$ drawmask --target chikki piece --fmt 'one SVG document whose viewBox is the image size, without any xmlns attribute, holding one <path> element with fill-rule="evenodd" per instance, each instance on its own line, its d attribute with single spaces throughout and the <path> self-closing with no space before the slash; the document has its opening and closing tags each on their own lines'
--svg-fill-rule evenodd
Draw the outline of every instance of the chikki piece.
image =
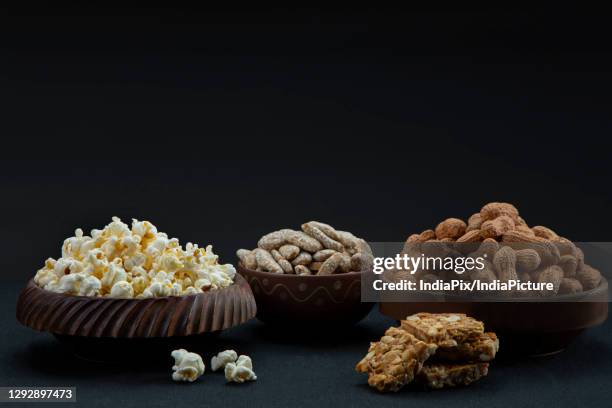
<svg viewBox="0 0 612 408">
<path fill-rule="evenodd" d="M 437 349 L 435 357 L 440 360 L 470 362 L 487 362 L 493 360 L 499 349 L 499 341 L 495 333 L 488 332 L 482 334 L 474 340 L 458 344 L 457 346 L 451 347 L 440 347 Z"/>
<path fill-rule="evenodd" d="M 379 342 L 371 343 L 368 353 L 356 366 L 357 372 L 365 372 L 369 373 L 368 384 L 380 392 L 397 391 L 407 384 L 412 382 L 426 360 L 435 353 L 437 346 L 433 344 L 429 344 L 419 340 L 409 333 L 399 328 L 393 327 L 387 330 Z"/>
<path fill-rule="evenodd" d="M 412 334 L 420 340 L 429 343 L 434 343 L 443 347 L 452 347 L 457 345 L 477 338 L 484 333 L 484 324 L 464 314 L 456 313 L 418 313 L 407 317 L 407 318 L 401 322 L 401 328 Z"/>
<path fill-rule="evenodd" d="M 429 388 L 438 389 L 446 387 L 465 386 L 474 382 L 487 375 L 489 363 L 473 363 L 471 364 L 438 364 L 424 365 L 415 379 L 415 383 Z"/>
</svg>

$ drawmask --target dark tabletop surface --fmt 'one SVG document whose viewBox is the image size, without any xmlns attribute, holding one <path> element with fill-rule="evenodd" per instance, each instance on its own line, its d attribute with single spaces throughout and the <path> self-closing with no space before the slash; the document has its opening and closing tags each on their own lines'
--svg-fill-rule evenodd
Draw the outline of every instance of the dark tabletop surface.
<svg viewBox="0 0 612 408">
<path fill-rule="evenodd" d="M 540 407 L 609 406 L 612 396 L 612 325 L 609 321 L 588 331 L 562 353 L 544 358 L 500 358 L 492 363 L 488 377 L 467 388 L 436 391 L 404 391 L 394 394 L 380 394 L 367 387 L 366 376 L 354 372 L 353 366 L 365 353 L 370 341 L 378 338 L 393 321 L 379 314 L 376 308 L 355 328 L 331 335 L 323 331 L 303 333 L 285 329 L 273 329 L 255 320 L 226 332 L 198 347 L 207 364 L 207 372 L 195 383 L 175 383 L 170 378 L 172 359 L 153 354 L 150 361 L 128 361 L 124 364 L 93 362 L 74 357 L 51 335 L 37 332 L 21 326 L 15 321 L 15 303 L 21 284 L 5 284 L 0 292 L 3 317 L 0 321 L 3 347 L 0 356 L 0 386 L 77 386 L 77 404 L 90 407 L 119 405 L 124 407 L 139 406 L 159 407 L 180 405 L 205 406 L 312 406 L 322 407 L 367 406 L 372 407 L 395 406 L 427 406 Z M 222 374 L 209 372 L 210 356 L 228 347 L 251 356 L 259 379 L 253 383 L 238 385 L 227 385 Z"/>
</svg>

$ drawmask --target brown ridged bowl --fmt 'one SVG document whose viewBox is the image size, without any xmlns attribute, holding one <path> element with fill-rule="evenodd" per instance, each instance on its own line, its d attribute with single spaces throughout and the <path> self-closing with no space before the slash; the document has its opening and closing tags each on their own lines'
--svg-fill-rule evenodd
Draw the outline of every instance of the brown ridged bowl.
<svg viewBox="0 0 612 408">
<path fill-rule="evenodd" d="M 361 280 L 363 273 L 359 272 L 353 272 L 321 276 L 301 276 L 290 274 L 278 274 L 248 269 L 239 264 L 237 268 L 238 273 L 245 277 L 251 287 L 257 303 L 257 318 L 263 322 L 295 326 L 314 325 L 318 327 L 327 325 L 332 326 L 355 324 L 367 315 L 373 307 L 373 303 L 361 302 Z"/>
<path fill-rule="evenodd" d="M 222 289 L 188 296 L 135 299 L 120 299 L 96 297 L 75 296 L 51 292 L 40 288 L 31 279 L 20 294 L 17 303 L 16 317 L 21 324 L 35 330 L 49 332 L 59 337 L 130 339 L 166 338 L 190 336 L 219 331 L 244 323 L 254 317 L 257 311 L 255 300 L 248 284 L 240 275 L 236 274 L 234 284 Z"/>
</svg>

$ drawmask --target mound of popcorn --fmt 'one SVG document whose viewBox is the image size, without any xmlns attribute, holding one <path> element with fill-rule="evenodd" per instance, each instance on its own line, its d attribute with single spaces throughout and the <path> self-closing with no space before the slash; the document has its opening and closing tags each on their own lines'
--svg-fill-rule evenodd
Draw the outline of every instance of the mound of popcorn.
<svg viewBox="0 0 612 408">
<path fill-rule="evenodd" d="M 84 235 L 82 229 L 76 229 L 75 236 L 65 239 L 62 248 L 62 257 L 57 260 L 50 258 L 46 260 L 44 267 L 36 273 L 34 281 L 39 287 L 53 292 L 84 296 L 95 296 L 117 298 L 146 298 L 189 295 L 227 287 L 232 284 L 236 271 L 231 264 L 219 264 L 210 244 L 204 249 L 195 244 L 187 243 L 184 250 L 177 238 L 169 238 L 166 233 L 158 232 L 156 227 L 148 221 L 139 221 L 133 218 L 131 228 L 117 217 L 113 217 L 111 223 L 101 230 L 93 229 L 90 236 Z"/>
</svg>

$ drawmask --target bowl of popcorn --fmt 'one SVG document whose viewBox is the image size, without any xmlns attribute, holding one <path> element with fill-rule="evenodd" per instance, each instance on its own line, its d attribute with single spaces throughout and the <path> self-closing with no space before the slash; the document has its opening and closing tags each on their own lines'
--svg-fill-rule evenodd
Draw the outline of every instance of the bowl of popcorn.
<svg viewBox="0 0 612 408">
<path fill-rule="evenodd" d="M 17 318 L 20 323 L 35 330 L 49 332 L 61 338 L 84 339 L 123 339 L 182 338 L 220 331 L 245 322 L 256 315 L 256 306 L 250 287 L 231 264 L 221 264 L 211 245 L 203 248 L 189 242 L 183 247 L 176 238 L 170 238 L 148 221 L 133 220 L 130 227 L 114 216 L 112 221 L 101 230 L 95 229 L 87 236 L 78 228 L 73 236 L 64 241 L 59 259 L 49 258 L 21 292 L 17 304 Z"/>
<path fill-rule="evenodd" d="M 240 261 L 237 268 L 239 274 L 245 277 L 251 287 L 257 303 L 257 318 L 267 323 L 299 324 L 310 323 L 319 325 L 352 324 L 362 319 L 372 308 L 372 303 L 361 302 L 361 280 L 363 273 L 371 268 L 373 257 L 371 248 L 366 241 L 346 231 L 341 231 L 323 222 L 311 221 L 301 225 L 301 230 L 283 229 L 262 236 L 254 250 L 238 249 L 237 254 Z"/>
<path fill-rule="evenodd" d="M 391 271 L 386 278 L 392 281 L 404 279 L 416 282 L 459 281 L 492 285 L 515 283 L 516 288 L 497 292 L 473 291 L 449 291 L 442 294 L 442 301 L 404 301 L 391 294 L 381 297 L 380 312 L 399 320 L 418 311 L 467 313 L 483 321 L 508 341 L 508 350 L 535 355 L 559 351 L 586 329 L 603 323 L 608 317 L 608 282 L 599 270 L 588 264 L 595 259 L 586 257 L 580 246 L 549 228 L 541 225 L 531 226 L 521 217 L 517 208 L 509 203 L 493 202 L 485 205 L 465 221 L 457 218 L 448 218 L 440 222 L 436 227 L 408 237 L 402 253 L 412 257 L 436 255 L 445 258 L 469 258 L 475 260 L 481 259 L 483 267 L 458 275 L 454 272 L 442 270 L 438 267 L 422 268 L 409 273 L 405 271 Z"/>
</svg>

